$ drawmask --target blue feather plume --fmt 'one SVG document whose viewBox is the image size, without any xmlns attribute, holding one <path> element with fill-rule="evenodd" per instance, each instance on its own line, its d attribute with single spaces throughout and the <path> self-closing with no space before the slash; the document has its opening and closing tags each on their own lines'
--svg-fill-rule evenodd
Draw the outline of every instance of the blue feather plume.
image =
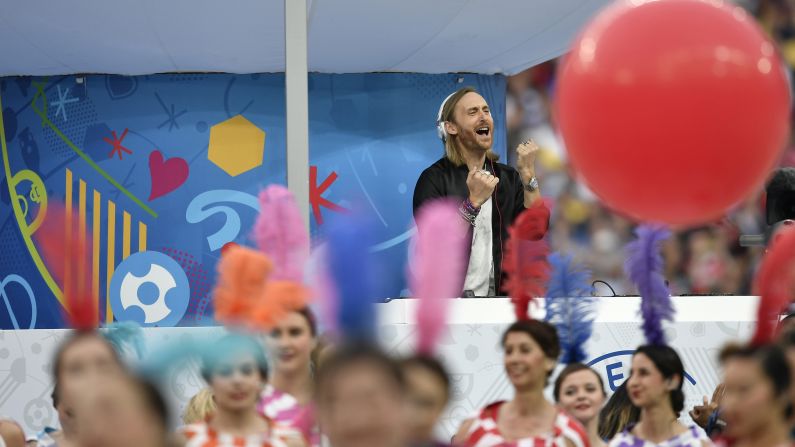
<svg viewBox="0 0 795 447">
<path fill-rule="evenodd" d="M 217 348 L 214 342 L 226 334 L 227 330 L 221 327 L 216 327 L 203 332 L 199 335 L 183 334 L 178 337 L 173 337 L 169 340 L 156 344 L 144 358 L 134 366 L 134 371 L 143 377 L 156 382 L 168 379 L 174 370 L 195 366 L 201 363 L 201 359 L 214 352 Z"/>
<path fill-rule="evenodd" d="M 327 236 L 328 247 L 327 256 L 327 263 L 335 298 L 336 327 L 342 336 L 352 340 L 372 341 L 376 333 L 376 319 L 374 303 L 375 297 L 375 283 L 377 271 L 370 248 L 374 243 L 374 228 L 371 221 L 363 216 L 355 214 L 338 215 L 329 225 Z"/>
<path fill-rule="evenodd" d="M 639 226 L 636 230 L 637 239 L 627 244 L 626 249 L 627 258 L 624 265 L 625 273 L 636 286 L 641 296 L 641 306 L 640 311 L 643 321 L 642 327 L 647 343 L 654 345 L 666 345 L 664 330 L 661 323 L 665 320 L 672 321 L 674 316 L 674 309 L 671 301 L 669 288 L 666 284 L 664 276 L 664 264 L 660 249 L 662 242 L 670 237 L 671 233 L 667 228 L 657 225 L 644 224 Z"/>
<path fill-rule="evenodd" d="M 547 257 L 552 269 L 548 284 L 545 302 L 546 315 L 545 320 L 557 327 L 562 352 L 561 363 L 567 364 L 586 361 L 587 356 L 585 345 L 592 333 L 592 327 L 595 316 L 594 300 L 590 283 L 591 272 L 579 264 L 575 263 L 571 255 L 556 252 Z"/>
<path fill-rule="evenodd" d="M 194 365 L 201 359 L 203 352 L 202 347 L 208 346 L 208 343 L 202 344 L 195 342 L 191 339 L 176 339 L 160 345 L 153 349 L 141 362 L 134 366 L 135 373 L 151 381 L 156 382 L 163 380 L 167 380 L 171 373 L 176 369 L 185 368 L 189 361 Z"/>
<path fill-rule="evenodd" d="M 123 321 L 121 322 L 115 322 L 106 326 L 102 334 L 107 341 L 114 347 L 116 351 L 122 354 L 126 353 L 128 349 L 132 349 L 140 361 L 144 357 L 145 351 L 143 336 L 143 332 L 141 328 L 138 324 L 131 321 Z"/>
</svg>

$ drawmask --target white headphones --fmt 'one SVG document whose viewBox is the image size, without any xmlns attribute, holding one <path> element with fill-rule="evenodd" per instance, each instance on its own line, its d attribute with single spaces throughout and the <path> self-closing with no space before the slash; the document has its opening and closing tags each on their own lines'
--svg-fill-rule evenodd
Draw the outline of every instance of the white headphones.
<svg viewBox="0 0 795 447">
<path fill-rule="evenodd" d="M 440 106 L 437 116 L 436 124 L 437 128 L 437 134 L 440 140 L 445 142 L 447 137 L 447 133 L 445 127 L 445 121 L 442 121 L 442 113 L 446 102 L 457 92 L 453 92 L 444 99 Z"/>
</svg>

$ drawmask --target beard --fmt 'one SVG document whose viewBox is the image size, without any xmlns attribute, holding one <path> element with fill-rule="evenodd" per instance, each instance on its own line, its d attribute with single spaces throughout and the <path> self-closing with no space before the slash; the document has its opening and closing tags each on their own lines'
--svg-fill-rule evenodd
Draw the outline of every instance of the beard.
<svg viewBox="0 0 795 447">
<path fill-rule="evenodd" d="M 490 136 L 488 139 L 480 137 L 479 135 L 473 132 L 464 132 L 466 133 L 461 133 L 457 139 L 458 146 L 462 149 L 473 152 L 486 152 L 491 151 L 493 140 Z"/>
</svg>

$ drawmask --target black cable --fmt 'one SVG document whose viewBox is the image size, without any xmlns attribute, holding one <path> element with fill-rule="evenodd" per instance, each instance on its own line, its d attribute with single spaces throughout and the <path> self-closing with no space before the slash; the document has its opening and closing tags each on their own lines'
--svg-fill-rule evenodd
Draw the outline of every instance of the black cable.
<svg viewBox="0 0 795 447">
<path fill-rule="evenodd" d="M 615 291 L 611 285 L 607 282 L 603 280 L 594 280 L 592 283 L 592 289 L 593 287 L 595 292 L 595 286 L 597 283 L 601 283 L 607 286 L 613 294 L 614 295 L 611 296 L 616 297 L 617 295 Z"/>
</svg>

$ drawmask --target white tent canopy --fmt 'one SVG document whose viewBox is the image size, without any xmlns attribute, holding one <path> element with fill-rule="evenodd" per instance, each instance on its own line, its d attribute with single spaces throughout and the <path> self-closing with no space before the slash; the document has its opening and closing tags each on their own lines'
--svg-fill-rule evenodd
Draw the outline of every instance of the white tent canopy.
<svg viewBox="0 0 795 447">
<path fill-rule="evenodd" d="M 194 71 L 245 73 L 285 71 L 284 0 L 84 0 L 76 1 L 26 0 L 0 0 L 0 76 L 93 73 L 141 74 Z M 308 67 L 311 72 L 344 73 L 389 71 L 430 73 L 463 72 L 512 74 L 561 54 L 567 49 L 577 32 L 609 0 L 308 0 Z"/>
</svg>

